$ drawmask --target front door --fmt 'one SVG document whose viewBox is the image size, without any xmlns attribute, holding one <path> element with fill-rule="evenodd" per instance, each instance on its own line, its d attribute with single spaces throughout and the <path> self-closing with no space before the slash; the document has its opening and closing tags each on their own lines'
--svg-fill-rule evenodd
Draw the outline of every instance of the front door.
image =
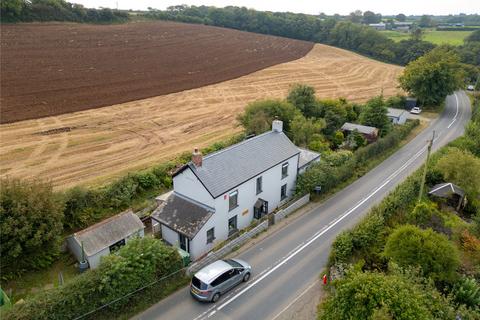
<svg viewBox="0 0 480 320">
<path fill-rule="evenodd" d="M 258 199 L 257 202 L 254 207 L 254 218 L 256 219 L 260 219 L 265 215 L 268 213 L 268 202 L 262 199 Z M 261 201 L 261 205 L 258 205 L 258 202 Z"/>
<path fill-rule="evenodd" d="M 189 239 L 184 235 L 179 233 L 179 240 L 180 248 L 185 251 L 188 252 L 189 252 Z"/>
</svg>

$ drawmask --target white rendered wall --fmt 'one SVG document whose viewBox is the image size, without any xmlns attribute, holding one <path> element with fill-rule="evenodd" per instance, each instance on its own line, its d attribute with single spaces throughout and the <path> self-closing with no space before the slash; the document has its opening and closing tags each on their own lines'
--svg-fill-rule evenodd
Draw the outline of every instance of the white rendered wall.
<svg viewBox="0 0 480 320">
<path fill-rule="evenodd" d="M 173 185 L 175 192 L 179 193 L 206 205 L 212 207 L 214 206 L 214 201 L 212 197 L 206 189 L 194 174 L 190 168 L 188 168 L 173 178 Z"/>
</svg>

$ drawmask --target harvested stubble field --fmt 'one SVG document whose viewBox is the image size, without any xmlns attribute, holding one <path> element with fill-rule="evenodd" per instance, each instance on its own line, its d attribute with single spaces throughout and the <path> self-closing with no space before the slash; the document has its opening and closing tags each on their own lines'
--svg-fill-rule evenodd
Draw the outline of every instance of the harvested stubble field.
<svg viewBox="0 0 480 320">
<path fill-rule="evenodd" d="M 2 125 L 0 129 L 0 172 L 1 176 L 36 177 L 51 179 L 58 189 L 80 184 L 100 184 L 110 178 L 166 160 L 181 152 L 190 150 L 195 146 L 203 147 L 241 130 L 236 124 L 236 117 L 250 101 L 266 98 L 284 98 L 291 84 L 301 82 L 314 86 L 320 98 L 344 97 L 356 101 L 363 101 L 382 92 L 386 97 L 398 93 L 396 78 L 401 71 L 401 67 L 381 63 L 341 49 L 316 44 L 307 55 L 294 61 L 283 63 L 230 80 L 193 89 L 106 107 Z"/>
</svg>

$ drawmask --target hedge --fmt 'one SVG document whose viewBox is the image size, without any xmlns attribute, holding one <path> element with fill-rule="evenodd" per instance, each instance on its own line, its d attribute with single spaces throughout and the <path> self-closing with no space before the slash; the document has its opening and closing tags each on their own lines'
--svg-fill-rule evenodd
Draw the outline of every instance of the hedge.
<svg viewBox="0 0 480 320">
<path fill-rule="evenodd" d="M 150 237 L 131 240 L 115 254 L 104 257 L 97 269 L 88 270 L 63 286 L 40 293 L 20 304 L 16 304 L 10 311 L 5 314 L 4 320 L 53 319 L 73 319 L 88 313 L 103 305 L 125 296 L 130 293 L 177 271 L 183 272 L 181 258 L 176 248 L 164 245 L 161 241 Z M 118 315 L 122 315 L 122 307 L 127 306 L 129 298 L 125 298 L 114 303 L 112 307 Z"/>
</svg>

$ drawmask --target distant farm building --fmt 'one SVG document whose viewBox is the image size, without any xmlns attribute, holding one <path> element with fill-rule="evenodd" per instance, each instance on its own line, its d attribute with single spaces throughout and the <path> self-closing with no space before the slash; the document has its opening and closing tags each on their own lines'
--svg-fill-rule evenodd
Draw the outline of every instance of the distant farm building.
<svg viewBox="0 0 480 320">
<path fill-rule="evenodd" d="M 392 108 L 388 108 L 388 113 L 387 115 L 393 124 L 397 124 L 402 125 L 406 122 L 408 115 L 408 114 L 405 110 Z"/>
<path fill-rule="evenodd" d="M 386 30 L 386 24 L 384 23 L 373 23 L 369 24 L 369 27 L 373 28 L 377 30 Z"/>
<path fill-rule="evenodd" d="M 356 131 L 362 135 L 369 143 L 376 141 L 378 137 L 378 130 L 377 128 L 368 126 L 350 123 L 346 122 L 341 128 L 341 130 L 347 134 L 349 134 L 352 132 Z"/>
<path fill-rule="evenodd" d="M 90 268 L 95 268 L 99 265 L 101 257 L 108 255 L 116 250 L 134 237 L 144 237 L 144 226 L 139 217 L 130 210 L 109 218 L 85 229 L 71 235 L 67 240 L 67 244 L 68 248 L 80 263 L 84 259 L 88 261 Z"/>
</svg>

